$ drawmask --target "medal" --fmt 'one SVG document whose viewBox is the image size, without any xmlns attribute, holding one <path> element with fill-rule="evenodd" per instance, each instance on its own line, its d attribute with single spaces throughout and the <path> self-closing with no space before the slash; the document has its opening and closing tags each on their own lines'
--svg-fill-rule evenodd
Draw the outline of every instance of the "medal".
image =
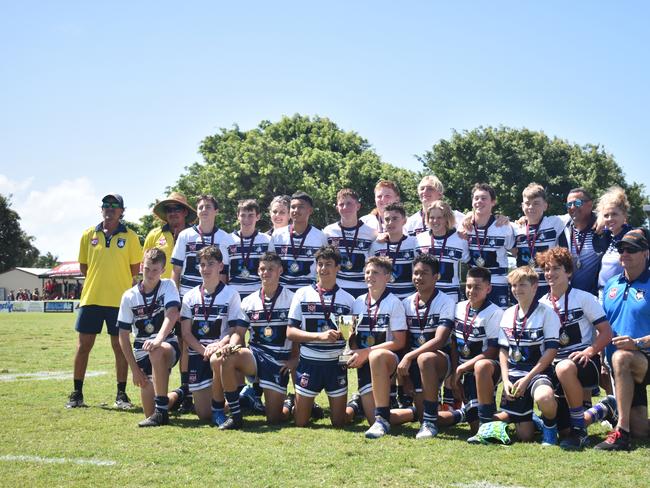
<svg viewBox="0 0 650 488">
<path fill-rule="evenodd" d="M 560 336 L 559 338 L 559 342 L 561 346 L 565 346 L 569 344 L 570 340 L 570 339 L 567 333 L 563 331 Z"/>
<path fill-rule="evenodd" d="M 348 238 L 343 227 L 339 221 L 338 225 L 340 229 L 343 242 L 343 245 L 345 249 L 345 254 L 346 258 L 343 260 L 342 267 L 347 270 L 351 270 L 353 268 L 352 257 L 354 251 L 357 245 L 357 241 L 359 230 L 361 226 L 361 222 L 357 222 L 354 232 L 350 247 L 348 247 Z"/>
<path fill-rule="evenodd" d="M 369 347 L 373 346 L 375 343 L 375 338 L 372 334 L 367 337 L 366 342 Z"/>
<path fill-rule="evenodd" d="M 517 362 L 521 361 L 522 357 L 522 355 L 518 347 L 512 351 L 512 359 L 516 362 Z"/>
<path fill-rule="evenodd" d="M 461 351 L 462 356 L 466 358 L 467 356 L 468 358 L 471 352 L 471 351 L 467 344 L 464 344 Z"/>
<path fill-rule="evenodd" d="M 479 336 L 480 332 L 480 329 L 478 327 L 474 327 L 472 330 L 472 335 L 477 336 Z"/>
<path fill-rule="evenodd" d="M 484 234 L 483 242 L 482 243 L 479 237 L 479 229 L 474 220 L 472 222 L 475 233 L 476 239 L 476 245 L 478 248 L 479 256 L 474 260 L 476 265 L 479 267 L 484 267 L 486 263 L 485 259 L 482 256 L 482 249 L 485 245 L 488 238 L 488 229 L 494 221 L 494 217 L 492 215 L 484 228 L 483 226 Z M 494 248 L 494 244 L 490 240 L 490 245 Z"/>
<path fill-rule="evenodd" d="M 154 324 L 152 323 L 153 313 L 156 306 L 157 297 L 161 282 L 159 282 L 154 290 L 152 299 L 150 304 L 148 307 L 147 304 L 146 295 L 144 291 L 144 285 L 141 283 L 138 288 L 142 297 L 144 305 L 144 311 L 147 318 L 143 321 L 144 329 L 145 333 L 150 334 L 154 332 L 155 328 Z"/>
<path fill-rule="evenodd" d="M 531 240 L 530 231 L 530 225 L 527 221 L 526 226 L 526 241 L 530 256 L 527 263 L 530 267 L 535 268 L 535 257 L 534 259 L 536 249 L 535 245 L 538 237 L 542 222 L 544 218 L 542 215 L 542 218 L 535 228 L 534 233 Z"/>
<path fill-rule="evenodd" d="M 418 336 L 417 342 L 419 345 L 423 345 L 426 341 L 426 339 L 424 335 L 422 334 Z"/>
<path fill-rule="evenodd" d="M 289 267 L 289 271 L 294 274 L 299 272 L 300 271 L 300 267 L 298 263 L 295 261 L 293 261 Z"/>
<path fill-rule="evenodd" d="M 351 270 L 353 268 L 353 264 L 351 260 L 350 259 L 346 259 L 343 263 L 343 267 L 347 270 Z"/>
<path fill-rule="evenodd" d="M 386 241 L 386 255 L 391 258 L 392 262 L 392 268 L 395 269 L 395 263 L 400 251 L 401 245 L 407 238 L 406 236 L 403 236 L 397 244 L 394 253 L 391 253 L 390 249 L 391 243 L 389 237 Z M 393 283 L 396 281 L 397 277 L 394 273 L 391 276 L 390 282 Z"/>
<path fill-rule="evenodd" d="M 581 268 L 582 264 L 580 259 L 578 258 L 576 261 L 576 268 L 579 269 Z"/>
<path fill-rule="evenodd" d="M 528 311 L 524 316 L 521 325 L 521 329 L 518 333 L 517 328 L 517 323 L 520 305 L 516 304 L 513 315 L 512 331 L 514 340 L 516 345 L 512 352 L 512 357 L 515 362 L 521 361 L 522 357 L 519 346 L 521 340 L 524 334 L 524 332 L 528 318 L 533 314 L 537 307 L 539 303 L 538 301 L 534 301 Z M 533 338 L 531 333 L 531 339 Z"/>
<path fill-rule="evenodd" d="M 244 278 L 248 278 L 250 275 L 250 271 L 245 267 L 244 267 L 240 269 L 240 277 Z"/>
<path fill-rule="evenodd" d="M 273 333 L 272 327 L 268 326 L 264 328 L 264 332 L 263 333 L 265 337 L 270 337 L 274 334 Z"/>
<path fill-rule="evenodd" d="M 248 278 L 250 275 L 250 271 L 248 268 L 248 264 L 250 260 L 250 256 L 252 252 L 254 246 L 254 242 L 258 232 L 256 229 L 250 238 L 250 245 L 247 251 L 245 247 L 244 241 L 244 237 L 240 234 L 240 245 L 242 260 L 242 267 L 240 270 L 240 277 L 244 278 Z"/>
<path fill-rule="evenodd" d="M 150 334 L 154 332 L 155 328 L 153 324 L 148 320 L 146 321 L 145 322 L 145 327 L 144 329 L 146 333 Z"/>
<path fill-rule="evenodd" d="M 475 262 L 478 267 L 484 267 L 485 263 L 484 257 L 480 256 L 479 257 L 475 259 Z"/>
<path fill-rule="evenodd" d="M 200 286 L 200 290 L 201 301 L 203 309 L 204 321 L 199 323 L 200 327 L 200 331 L 204 334 L 208 334 L 210 330 L 209 319 L 210 313 L 212 309 L 217 293 L 217 289 L 215 289 L 214 293 L 211 297 L 210 304 L 206 307 L 205 300 L 205 295 L 206 291 L 202 284 Z"/>
<path fill-rule="evenodd" d="M 289 234 L 290 240 L 291 254 L 294 260 L 290 266 L 289 269 L 291 273 L 295 274 L 300 271 L 300 267 L 297 261 L 299 256 L 300 256 L 307 236 L 312 227 L 309 223 L 302 236 L 297 252 L 294 245 L 294 228 L 292 223 L 289 227 Z M 309 253 L 306 254 L 309 255 Z"/>
<path fill-rule="evenodd" d="M 390 283 L 394 283 L 396 280 L 396 278 L 394 274 L 391 274 L 390 281 Z"/>
</svg>

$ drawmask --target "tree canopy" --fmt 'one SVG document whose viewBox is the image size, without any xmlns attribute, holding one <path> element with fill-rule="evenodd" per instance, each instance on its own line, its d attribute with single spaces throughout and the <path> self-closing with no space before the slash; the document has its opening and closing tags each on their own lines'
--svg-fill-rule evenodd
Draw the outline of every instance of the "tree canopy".
<svg viewBox="0 0 650 488">
<path fill-rule="evenodd" d="M 33 246 L 32 242 L 34 238 L 26 234 L 22 229 L 20 225 L 20 217 L 17 212 L 10 208 L 11 204 L 10 198 L 0 194 L 0 244 L 0 273 L 19 266 L 31 267 L 39 256 L 39 251 Z"/>
<path fill-rule="evenodd" d="M 546 187 L 549 206 L 548 214 L 565 214 L 564 202 L 569 190 L 576 187 L 585 187 L 596 198 L 613 185 L 620 185 L 626 192 L 631 206 L 629 220 L 632 225 L 642 225 L 645 218 L 643 211 L 644 186 L 636 183 L 628 184 L 622 170 L 613 157 L 598 144 L 577 145 L 558 138 L 550 138 L 542 132 L 523 129 L 480 127 L 470 131 L 454 132 L 449 140 L 442 140 L 418 158 L 427 172 L 435 174 L 449 190 L 444 194 L 454 208 L 467 209 L 471 208 L 471 190 L 474 182 L 487 182 L 496 189 L 498 210 L 514 219 L 521 215 L 521 192 L 532 181 Z"/>
<path fill-rule="evenodd" d="M 410 203 L 411 209 L 417 207 L 417 173 L 393 166 L 382 161 L 366 140 L 354 132 L 343 130 L 327 118 L 293 115 L 276 122 L 262 121 L 255 130 L 241 131 L 237 125 L 230 129 L 222 129 L 216 134 L 208 136 L 202 141 L 199 151 L 204 160 L 187 167 L 172 189 L 184 192 L 192 202 L 199 194 L 210 193 L 216 197 L 220 205 L 219 224 L 229 228 L 236 227 L 237 199 L 254 198 L 259 202 L 263 212 L 262 228 L 270 228 L 266 209 L 274 196 L 293 193 L 299 190 L 307 192 L 314 200 L 314 215 L 312 220 L 315 225 L 321 227 L 337 220 L 338 216 L 334 207 L 336 194 L 341 188 L 352 187 L 360 194 L 364 214 L 374 207 L 374 186 L 380 178 L 391 179 L 398 184 L 402 192 L 402 200 Z M 151 219 L 143 220 L 144 227 L 151 225 Z"/>
</svg>

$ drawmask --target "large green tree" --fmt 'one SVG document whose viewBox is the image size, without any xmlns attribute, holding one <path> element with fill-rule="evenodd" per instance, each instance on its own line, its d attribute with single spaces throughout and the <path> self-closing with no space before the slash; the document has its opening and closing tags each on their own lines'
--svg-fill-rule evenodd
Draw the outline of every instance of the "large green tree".
<svg viewBox="0 0 650 488">
<path fill-rule="evenodd" d="M 446 196 L 454 208 L 467 209 L 471 208 L 471 188 L 475 182 L 487 182 L 495 188 L 499 211 L 514 218 L 521 215 L 521 192 L 530 182 L 537 182 L 547 189 L 550 214 L 565 214 L 564 202 L 569 189 L 581 186 L 593 193 L 596 198 L 612 185 L 618 185 L 625 189 L 631 205 L 629 220 L 634 225 L 641 225 L 645 219 L 642 207 L 645 198 L 643 185 L 626 182 L 624 173 L 611 154 L 607 153 L 600 145 L 589 144 L 582 146 L 557 138 L 550 138 L 542 132 L 523 129 L 480 127 L 470 131 L 454 132 L 449 140 L 442 140 L 417 159 L 423 163 L 425 170 L 436 174 L 448 189 Z"/>
<path fill-rule="evenodd" d="M 17 212 L 10 208 L 11 204 L 10 198 L 0 194 L 0 273 L 16 267 L 20 266 L 31 267 L 39 256 L 39 251 L 32 245 L 33 237 L 27 235 L 22 229 L 20 225 L 20 217 Z"/>
<path fill-rule="evenodd" d="M 230 230 L 236 226 L 236 208 L 238 199 L 255 198 L 265 210 L 274 195 L 289 194 L 301 189 L 313 197 L 315 205 L 313 223 L 321 227 L 336 220 L 335 197 L 338 190 L 345 187 L 354 188 L 360 195 L 365 213 L 374 207 L 373 189 L 379 179 L 386 178 L 397 182 L 403 194 L 403 200 L 417 205 L 417 174 L 382 162 L 366 140 L 354 132 L 343 130 L 327 118 L 294 115 L 275 122 L 263 121 L 258 127 L 248 131 L 242 131 L 236 125 L 231 129 L 222 129 L 216 134 L 208 136 L 202 141 L 199 151 L 203 160 L 188 167 L 172 188 L 184 193 L 193 201 L 198 194 L 212 193 L 220 203 L 219 224 Z M 270 224 L 264 211 L 261 228 L 268 228 Z M 151 219 L 143 220 L 143 232 L 151 226 Z"/>
</svg>

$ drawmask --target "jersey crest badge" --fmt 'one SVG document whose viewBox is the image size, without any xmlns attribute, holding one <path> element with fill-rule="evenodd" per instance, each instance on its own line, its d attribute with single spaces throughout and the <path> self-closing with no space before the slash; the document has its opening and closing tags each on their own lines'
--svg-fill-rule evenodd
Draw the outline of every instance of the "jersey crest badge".
<svg viewBox="0 0 650 488">
<path fill-rule="evenodd" d="M 251 319 L 255 321 L 259 320 L 260 315 L 259 312 L 255 312 L 251 314 Z"/>
<path fill-rule="evenodd" d="M 188 246 L 189 251 L 191 252 L 195 252 L 196 250 L 196 243 L 189 243 Z"/>
<path fill-rule="evenodd" d="M 638 290 L 637 289 L 635 297 L 637 301 L 640 301 L 644 299 L 645 297 L 645 290 L 640 290 L 642 289 Z"/>
<path fill-rule="evenodd" d="M 608 294 L 609 298 L 613 299 L 616 298 L 618 289 L 616 288 L 618 287 L 612 287 L 609 292 Z"/>
<path fill-rule="evenodd" d="M 307 249 L 305 252 L 306 256 L 312 257 L 311 256 L 313 255 L 313 251 L 311 249 Z"/>
<path fill-rule="evenodd" d="M 91 245 L 94 246 L 96 246 L 98 243 L 98 238 L 93 238 L 91 241 Z"/>
<path fill-rule="evenodd" d="M 165 237 L 163 236 L 159 239 L 158 244 L 159 246 L 164 247 L 166 245 L 167 241 Z"/>
<path fill-rule="evenodd" d="M 117 245 L 119 248 L 123 248 L 124 247 L 126 243 L 126 239 L 122 238 L 118 238 Z"/>
<path fill-rule="evenodd" d="M 338 247 L 339 245 L 339 239 L 337 238 L 331 238 L 330 240 L 330 244 L 335 247 Z"/>
<path fill-rule="evenodd" d="M 308 310 L 311 312 L 315 312 L 316 308 L 316 305 L 314 304 L 309 304 L 308 306 Z"/>
</svg>

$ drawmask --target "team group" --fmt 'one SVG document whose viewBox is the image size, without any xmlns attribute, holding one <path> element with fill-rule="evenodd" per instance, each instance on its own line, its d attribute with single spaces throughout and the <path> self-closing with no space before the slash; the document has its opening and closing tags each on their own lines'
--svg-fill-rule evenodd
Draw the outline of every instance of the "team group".
<svg viewBox="0 0 650 488">
<path fill-rule="evenodd" d="M 84 232 L 78 259 L 86 278 L 77 319 L 78 344 L 74 364 L 74 387 L 66 407 L 84 407 L 83 384 L 89 353 L 105 321 L 116 360 L 118 409 L 133 407 L 125 391 L 129 366 L 140 389 L 146 427 L 169 424 L 169 409 L 191 412 L 225 430 L 243 428 L 243 405 L 264 412 L 270 424 L 292 419 L 298 427 L 323 414 L 314 397 L 324 390 L 328 397 L 332 424 L 339 427 L 365 416 L 370 426 L 364 436 L 375 439 L 389 433 L 391 425 L 420 421 L 417 439 L 433 438 L 441 427 L 467 422 L 473 434 L 468 442 L 485 442 L 490 436 L 503 437 L 505 422 L 514 423 L 518 439 L 529 442 L 539 430 L 543 444 L 581 450 L 588 444 L 587 425 L 607 419 L 615 428 L 596 449 L 630 450 L 630 436 L 648 437 L 646 386 L 649 382 L 650 308 L 648 301 L 648 231 L 626 224 L 629 203 L 621 188 L 612 188 L 599 198 L 596 213 L 592 196 L 582 187 L 570 191 L 566 200 L 567 216 L 548 216 L 545 188 L 533 183 L 522 192 L 523 217 L 515 222 L 493 213 L 497 195 L 489 184 L 477 183 L 472 190 L 472 211 L 467 216 L 454 210 L 443 200 L 444 186 L 435 176 L 426 176 L 417 186 L 422 208 L 408 218 L 395 183 L 383 180 L 375 186 L 375 210 L 359 219 L 360 199 L 353 189 L 339 190 L 335 204 L 341 220 L 320 230 L 309 224 L 314 202 L 304 191 L 274 198 L 269 208 L 273 228 L 265 234 L 256 228 L 262 212 L 256 200 L 241 200 L 236 211 L 240 229 L 230 234 L 215 226 L 218 204 L 212 195 L 199 196 L 194 209 L 182 194 L 174 193 L 153 208 L 164 224 L 148 233 L 143 252 L 136 234 L 121 222 L 125 207 L 121 195 L 109 194 L 102 199 L 102 222 Z M 169 392 L 169 374 L 179 361 L 182 387 Z M 348 400 L 348 368 L 357 370 L 358 391 Z M 592 406 L 592 394 L 599 395 L 599 384 L 610 394 Z M 461 262 L 468 266 L 464 290 L 460 289 Z M 496 405 L 496 387 L 504 383 L 499 410 Z M 509 272 L 508 253 L 516 257 L 517 267 Z M 286 395 L 290 378 L 296 394 Z M 352 324 L 349 339 L 341 333 Z M 141 267 L 142 282 L 135 283 Z"/>
</svg>

